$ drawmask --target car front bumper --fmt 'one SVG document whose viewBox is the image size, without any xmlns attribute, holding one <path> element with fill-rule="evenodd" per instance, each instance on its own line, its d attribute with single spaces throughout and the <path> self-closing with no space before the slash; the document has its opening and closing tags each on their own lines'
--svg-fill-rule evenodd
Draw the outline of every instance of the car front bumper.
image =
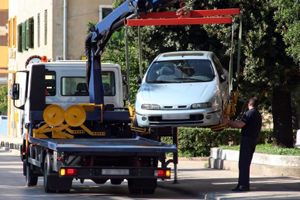
<svg viewBox="0 0 300 200">
<path fill-rule="evenodd" d="M 206 127 L 215 125 L 220 124 L 221 116 L 222 118 L 222 113 L 221 109 L 191 109 L 189 110 L 151 110 L 151 114 L 148 110 L 143 110 L 137 111 L 136 115 L 136 119 L 139 127 L 162 127 L 171 126 L 175 127 L 184 126 L 189 126 Z"/>
</svg>

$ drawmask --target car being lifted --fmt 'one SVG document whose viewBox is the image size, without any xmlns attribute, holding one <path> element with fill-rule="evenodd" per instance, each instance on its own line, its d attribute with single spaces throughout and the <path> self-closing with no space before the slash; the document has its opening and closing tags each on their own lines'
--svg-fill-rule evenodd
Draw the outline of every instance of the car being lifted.
<svg viewBox="0 0 300 200">
<path fill-rule="evenodd" d="M 180 51 L 161 54 L 155 58 L 146 72 L 137 94 L 135 106 L 136 106 L 136 117 L 138 126 L 143 127 L 181 126 L 198 126 L 205 127 L 219 124 L 226 105 L 229 91 L 228 85 L 228 74 L 227 69 L 223 68 L 219 60 L 213 52 L 205 51 Z"/>
</svg>

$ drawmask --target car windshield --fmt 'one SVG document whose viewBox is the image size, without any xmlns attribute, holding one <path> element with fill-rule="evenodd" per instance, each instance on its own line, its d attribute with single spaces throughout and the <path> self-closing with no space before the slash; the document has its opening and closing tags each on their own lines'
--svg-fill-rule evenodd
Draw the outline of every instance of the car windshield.
<svg viewBox="0 0 300 200">
<path fill-rule="evenodd" d="M 192 60 L 181 60 L 163 61 L 159 61 L 155 62 L 151 65 L 147 74 L 146 81 L 148 83 L 175 83 L 198 82 L 205 82 L 212 81 L 215 77 L 213 68 L 210 61 L 208 60 L 190 59 Z"/>
</svg>

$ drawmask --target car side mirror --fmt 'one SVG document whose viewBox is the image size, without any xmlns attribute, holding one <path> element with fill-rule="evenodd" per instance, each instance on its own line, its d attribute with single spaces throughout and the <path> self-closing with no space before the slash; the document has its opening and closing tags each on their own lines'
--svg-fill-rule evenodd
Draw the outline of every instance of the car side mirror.
<svg viewBox="0 0 300 200">
<path fill-rule="evenodd" d="M 137 84 L 141 84 L 142 82 L 142 81 L 141 77 L 137 77 L 136 82 Z"/>
<path fill-rule="evenodd" d="M 12 100 L 18 100 L 19 98 L 19 84 L 18 83 L 14 83 L 12 86 L 12 91 L 11 96 Z"/>
</svg>

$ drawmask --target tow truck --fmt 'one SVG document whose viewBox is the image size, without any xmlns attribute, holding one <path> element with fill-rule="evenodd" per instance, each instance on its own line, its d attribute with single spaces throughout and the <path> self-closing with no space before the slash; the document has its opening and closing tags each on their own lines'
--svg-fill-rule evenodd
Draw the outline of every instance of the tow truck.
<svg viewBox="0 0 300 200">
<path fill-rule="evenodd" d="M 149 13 L 150 17 L 154 19 L 141 24 L 134 17 L 146 18 L 145 14 L 150 10 L 167 6 L 175 2 L 166 0 L 127 0 L 94 27 L 85 40 L 87 57 L 86 68 L 83 62 L 66 62 L 30 63 L 25 70 L 16 72 L 15 79 L 12 88 L 12 97 L 15 106 L 23 112 L 22 126 L 23 142 L 20 150 L 23 163 L 23 170 L 27 186 L 33 186 L 37 185 L 39 175 L 44 177 L 44 192 L 67 192 L 71 190 L 73 178 L 83 183 L 85 179 L 90 179 L 98 184 L 105 183 L 108 179 L 113 184 L 120 184 L 127 178 L 129 192 L 136 194 L 147 194 L 154 193 L 158 178 L 167 179 L 171 177 L 171 169 L 167 167 L 172 161 L 174 164 L 175 180 L 177 167 L 176 129 L 171 127 L 167 130 L 161 129 L 155 131 L 159 134 L 173 136 L 174 144 L 166 144 L 159 142 L 157 138 L 151 136 L 151 132 L 143 132 L 148 138 L 139 136 L 138 131 L 133 126 L 134 113 L 131 108 L 125 108 L 123 103 L 110 103 L 109 96 L 105 91 L 107 80 L 116 87 L 113 94 L 118 94 L 118 99 L 122 98 L 121 92 L 122 84 L 119 67 L 101 63 L 101 55 L 106 44 L 113 32 L 125 25 L 150 25 L 154 22 L 161 22 L 156 25 L 180 23 L 178 24 L 192 24 L 199 23 L 204 19 L 196 20 L 200 15 L 194 12 L 194 19 L 177 17 L 173 22 L 168 19 L 158 21 L 159 13 Z M 228 23 L 229 17 L 217 19 L 211 18 L 203 21 L 212 20 L 216 23 Z M 84 90 L 74 94 L 74 87 L 78 82 L 83 84 L 75 88 Z M 82 82 L 82 77 L 86 72 L 87 84 Z M 166 153 L 173 153 L 173 159 L 167 159 Z M 221 11 L 228 15 L 233 11 Z M 115 78 L 109 79 L 109 74 L 113 74 Z M 89 98 L 85 98 L 88 94 Z"/>
</svg>

